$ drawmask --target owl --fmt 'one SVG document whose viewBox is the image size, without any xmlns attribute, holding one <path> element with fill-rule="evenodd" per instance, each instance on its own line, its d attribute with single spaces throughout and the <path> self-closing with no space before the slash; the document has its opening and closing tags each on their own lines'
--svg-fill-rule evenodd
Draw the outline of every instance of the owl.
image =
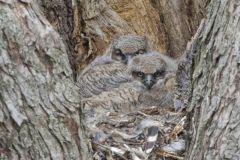
<svg viewBox="0 0 240 160">
<path fill-rule="evenodd" d="M 130 78 L 127 72 L 127 64 L 131 59 L 137 55 L 144 54 L 149 50 L 149 46 L 146 37 L 142 36 L 132 35 L 124 35 L 126 36 L 121 36 L 113 40 L 112 44 L 110 46 L 106 52 L 103 56 L 97 58 L 84 69 L 82 73 L 78 76 L 77 85 L 79 88 L 81 98 L 87 98 L 101 93 L 104 91 L 109 91 L 115 88 L 118 88 L 120 84 L 128 82 Z"/>
<path fill-rule="evenodd" d="M 94 115 L 94 112 L 101 108 L 101 109 L 105 109 L 111 112 L 124 112 L 122 113 L 130 112 L 143 107 L 152 106 L 169 107 L 173 107 L 173 103 L 175 84 L 175 74 L 177 69 L 177 65 L 175 61 L 169 57 L 156 52 L 150 52 L 146 54 L 139 55 L 131 59 L 127 67 L 126 74 L 128 78 L 128 82 L 120 84 L 118 88 L 111 89 L 113 90 L 103 92 L 98 95 L 83 99 L 82 101 L 87 111 L 91 111 L 91 115 Z M 102 112 L 100 110 L 99 114 Z"/>
<path fill-rule="evenodd" d="M 114 39 L 109 49 L 109 51 L 107 54 L 113 59 L 111 60 L 120 61 L 126 65 L 134 56 L 143 54 L 149 51 L 150 49 L 149 43 L 146 37 L 145 36 L 133 35 L 123 35 L 125 36 L 120 36 Z"/>
<path fill-rule="evenodd" d="M 156 52 L 153 52 L 148 55 L 144 55 L 136 57 L 137 58 L 132 59 L 128 68 L 129 72 L 133 79 L 133 84 L 138 87 L 138 92 L 140 93 L 138 99 L 138 103 L 142 106 L 157 106 L 172 107 L 174 94 L 175 84 L 175 76 L 177 68 L 177 62 L 171 58 Z"/>
<path fill-rule="evenodd" d="M 150 50 L 150 45 L 148 39 L 144 36 L 137 35 L 133 35 L 129 34 L 131 35 L 126 35 L 116 36 L 113 40 L 111 44 L 109 46 L 106 51 L 102 56 L 98 57 L 92 62 L 90 63 L 89 67 L 96 66 L 94 65 L 99 65 L 109 63 L 113 61 L 117 61 L 127 64 L 131 58 L 137 55 L 146 53 L 147 52 Z"/>
</svg>

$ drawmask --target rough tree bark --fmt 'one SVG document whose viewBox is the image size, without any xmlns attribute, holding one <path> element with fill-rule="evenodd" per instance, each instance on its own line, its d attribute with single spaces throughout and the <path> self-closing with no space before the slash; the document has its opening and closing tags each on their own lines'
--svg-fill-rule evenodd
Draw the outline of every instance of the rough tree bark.
<svg viewBox="0 0 240 160">
<path fill-rule="evenodd" d="M 189 111 L 194 111 L 191 116 L 192 122 L 192 129 L 193 133 L 190 147 L 186 159 L 196 160 L 205 159 L 223 159 L 240 160 L 240 104 L 240 52 L 240 5 L 239 0 L 214 0 L 216 1 L 211 0 L 207 6 L 207 17 L 203 31 L 200 35 L 196 53 L 195 62 L 193 66 L 192 83 L 193 88 Z"/>
<path fill-rule="evenodd" d="M 73 64 L 74 73 L 76 73 L 84 67 L 98 55 L 103 54 L 107 46 L 108 46 L 115 34 L 134 34 L 145 35 L 152 43 L 153 48 L 159 51 L 174 57 L 178 57 L 183 53 L 186 44 L 196 30 L 198 24 L 203 16 L 202 11 L 204 6 L 196 0 L 124 0 L 119 1 L 113 0 L 100 0 L 96 1 L 92 0 L 42 0 L 37 2 L 42 6 L 42 9 L 46 17 L 63 38 L 68 47 L 68 51 L 71 64 Z"/>
<path fill-rule="evenodd" d="M 229 1 L 225 0 L 129 0 L 118 1 L 114 0 L 101 0 L 97 1 L 91 0 L 43 0 L 39 1 L 29 0 L 0 0 L 0 159 L 90 159 L 81 119 L 81 111 L 78 107 L 78 94 L 74 85 L 74 70 L 79 71 L 95 57 L 103 52 L 115 34 L 133 33 L 145 35 L 153 42 L 153 47 L 159 51 L 166 52 L 172 56 L 177 57 L 183 53 L 186 43 L 195 32 L 199 23 L 205 12 L 207 13 L 206 25 L 198 41 L 196 56 L 193 67 L 192 84 L 192 92 L 189 111 L 192 115 L 192 140 L 185 159 L 240 159 L 239 148 L 240 144 L 239 119 L 239 91 L 240 37 L 239 19 L 240 15 L 240 5 L 238 0 Z M 60 37 L 53 29 L 59 31 Z M 73 65 L 72 70 L 68 61 Z M 41 13 L 45 13 L 45 18 Z"/>
<path fill-rule="evenodd" d="M 152 43 L 152 48 L 174 57 L 178 57 L 183 53 L 186 44 L 196 30 L 202 16 L 201 9 L 203 7 L 199 1 L 191 0 L 123 0 L 119 1 L 115 0 L 101 0 L 97 1 L 91 0 L 75 0 L 74 13 L 74 29 L 73 38 L 75 41 L 76 70 L 79 71 L 94 58 L 98 55 L 103 53 L 115 34 L 125 34 L 130 33 L 134 34 L 145 35 Z"/>
<path fill-rule="evenodd" d="M 73 75 L 68 60 L 66 48 L 60 37 L 40 12 L 39 7 L 36 2 L 24 1 L 7 1 L 1 0 L 0 3 L 0 159 L 23 159 L 21 160 L 31 159 L 89 159 L 89 152 L 81 119 L 82 114 L 79 108 L 79 96 L 74 85 Z"/>
</svg>

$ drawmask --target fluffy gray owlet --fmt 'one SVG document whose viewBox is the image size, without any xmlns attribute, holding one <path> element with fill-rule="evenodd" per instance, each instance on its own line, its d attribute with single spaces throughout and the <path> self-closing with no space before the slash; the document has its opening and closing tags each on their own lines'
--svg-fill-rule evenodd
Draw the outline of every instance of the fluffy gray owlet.
<svg viewBox="0 0 240 160">
<path fill-rule="evenodd" d="M 119 85 L 123 83 L 128 82 L 130 77 L 128 76 L 127 71 L 126 64 L 135 56 L 141 54 L 145 54 L 150 48 L 147 41 L 146 37 L 142 36 L 132 35 L 124 35 L 126 36 L 121 36 L 113 40 L 110 46 L 102 57 L 98 57 L 83 70 L 78 77 L 77 84 L 80 90 L 80 97 L 85 98 L 90 97 L 94 95 L 97 95 L 104 91 L 108 91 L 113 89 L 119 87 Z"/>
<path fill-rule="evenodd" d="M 135 57 L 129 62 L 127 71 L 130 82 L 122 84 L 119 87 L 92 97 L 91 98 L 87 98 L 82 101 L 85 105 L 87 110 L 92 110 L 101 113 L 103 108 L 109 111 L 123 112 L 125 113 L 143 107 L 152 106 L 169 107 L 173 107 L 173 103 L 175 83 L 175 74 L 177 66 L 174 60 L 170 58 L 159 53 L 151 52 L 146 54 L 140 55 Z"/>
<path fill-rule="evenodd" d="M 87 99 L 83 99 L 83 103 L 86 120 L 90 129 L 95 126 L 96 121 L 101 121 L 105 116 L 106 112 L 121 112 L 126 113 L 136 111 L 141 108 L 146 107 L 156 106 L 163 107 L 173 107 L 173 103 L 175 83 L 175 73 L 177 69 L 177 65 L 175 61 L 170 58 L 159 53 L 152 52 L 145 54 L 136 56 L 129 62 L 127 74 L 131 78 L 131 82 L 122 84 L 121 83 L 120 87 L 107 92 L 103 92 L 100 94 Z M 159 129 L 153 126 L 149 126 L 148 133 L 148 139 L 145 148 L 146 153 L 151 152 L 154 146 L 157 136 L 158 130 Z"/>
</svg>

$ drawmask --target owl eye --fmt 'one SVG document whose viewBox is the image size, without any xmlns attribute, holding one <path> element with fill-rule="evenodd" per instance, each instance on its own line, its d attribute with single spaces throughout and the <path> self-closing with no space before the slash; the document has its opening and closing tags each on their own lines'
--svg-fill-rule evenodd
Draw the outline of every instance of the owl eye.
<svg viewBox="0 0 240 160">
<path fill-rule="evenodd" d="M 143 77 L 144 74 L 142 72 L 138 72 L 136 73 L 138 77 Z"/>
<path fill-rule="evenodd" d="M 139 54 L 144 54 L 145 52 L 145 50 L 141 49 L 136 53 Z"/>
<path fill-rule="evenodd" d="M 145 52 L 145 50 L 141 49 L 139 50 L 135 53 L 135 56 L 138 55 L 144 54 Z"/>
<path fill-rule="evenodd" d="M 127 58 L 125 54 L 124 55 L 120 49 L 116 49 L 114 50 L 114 54 L 116 58 L 116 59 L 124 61 L 126 61 Z"/>
<path fill-rule="evenodd" d="M 115 53 L 117 56 L 121 56 L 122 54 L 121 50 L 120 49 L 116 49 L 115 52 Z"/>
<path fill-rule="evenodd" d="M 157 77 L 155 78 L 160 77 L 164 77 L 165 73 L 165 71 L 163 70 L 159 71 L 158 71 L 154 73 L 154 77 Z"/>
<path fill-rule="evenodd" d="M 143 72 L 133 71 L 132 74 L 133 76 L 143 78 L 144 77 L 144 73 Z"/>
</svg>

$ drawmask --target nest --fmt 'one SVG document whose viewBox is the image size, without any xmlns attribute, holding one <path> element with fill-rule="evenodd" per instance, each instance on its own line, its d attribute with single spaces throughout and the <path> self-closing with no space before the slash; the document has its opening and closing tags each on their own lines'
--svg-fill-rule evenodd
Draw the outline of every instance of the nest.
<svg viewBox="0 0 240 160">
<path fill-rule="evenodd" d="M 133 112 L 124 114 L 125 113 L 111 112 L 98 112 L 99 116 L 95 116 L 94 124 L 92 120 L 87 127 L 89 130 L 89 137 L 91 140 L 91 146 L 94 153 L 94 159 L 99 160 L 105 159 L 108 160 L 118 160 L 122 159 L 133 160 L 156 159 L 170 159 L 179 160 L 183 159 L 186 146 L 186 142 L 185 140 L 187 135 L 185 130 L 186 126 L 186 118 L 185 113 L 181 112 L 175 112 L 171 110 L 154 106 Z"/>
</svg>

